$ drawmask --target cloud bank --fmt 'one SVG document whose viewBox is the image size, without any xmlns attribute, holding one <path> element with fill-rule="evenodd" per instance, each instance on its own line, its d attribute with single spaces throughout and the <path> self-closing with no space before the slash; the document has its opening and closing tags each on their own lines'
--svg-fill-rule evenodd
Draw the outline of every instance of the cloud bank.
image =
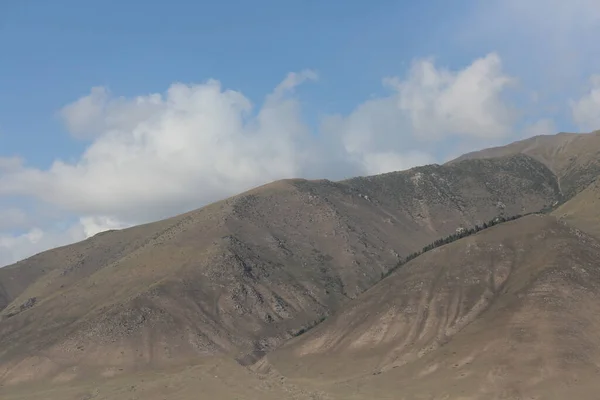
<svg viewBox="0 0 600 400">
<path fill-rule="evenodd" d="M 596 129 L 600 129 L 600 75 L 595 75 L 590 78 L 590 90 L 578 100 L 570 102 L 574 120 L 581 130 L 586 131 L 591 131 Z"/>
</svg>

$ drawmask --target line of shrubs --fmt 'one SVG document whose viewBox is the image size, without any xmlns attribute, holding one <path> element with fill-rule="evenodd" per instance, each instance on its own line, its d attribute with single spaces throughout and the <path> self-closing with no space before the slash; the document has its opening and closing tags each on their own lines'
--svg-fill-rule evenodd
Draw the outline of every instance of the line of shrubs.
<svg viewBox="0 0 600 400">
<path fill-rule="evenodd" d="M 314 321 L 307 326 L 302 328 L 298 331 L 297 332 L 292 334 L 295 337 L 299 336 L 307 332 L 319 324 L 326 320 L 326 318 L 328 317 L 324 316 L 318 319 L 319 320 Z"/>
<path fill-rule="evenodd" d="M 460 228 L 454 233 L 446 237 L 437 240 L 424 247 L 419 251 L 410 254 L 406 257 L 398 262 L 395 266 L 385 273 L 382 273 L 382 279 L 388 276 L 400 267 L 424 253 L 425 253 L 436 248 L 474 234 L 480 231 L 502 223 L 518 219 L 527 215 L 544 213 L 546 210 L 541 210 L 543 211 L 524 214 L 518 214 L 510 217 L 498 216 L 491 220 L 480 225 L 476 225 L 471 228 Z"/>
</svg>

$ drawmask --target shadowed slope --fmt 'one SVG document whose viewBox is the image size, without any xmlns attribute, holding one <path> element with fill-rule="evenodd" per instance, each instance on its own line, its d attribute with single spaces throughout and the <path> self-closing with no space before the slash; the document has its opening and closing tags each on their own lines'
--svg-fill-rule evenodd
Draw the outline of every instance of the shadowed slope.
<svg viewBox="0 0 600 400">
<path fill-rule="evenodd" d="M 554 203 L 560 196 L 554 175 L 540 163 L 524 155 L 493 160 L 470 160 L 448 166 L 426 166 L 408 171 L 340 182 L 292 180 L 276 182 L 169 220 L 115 232 L 104 233 L 77 244 L 46 252 L 0 271 L 5 308 L 0 314 L 0 378 L 7 384 L 54 376 L 77 365 L 78 371 L 73 378 L 89 369 L 108 374 L 196 362 L 198 358 L 225 354 L 247 364 L 336 310 L 377 282 L 383 273 L 396 264 L 398 259 L 462 226 L 488 220 L 501 213 L 514 214 L 534 211 Z"/>
<path fill-rule="evenodd" d="M 587 134 L 562 133 L 555 135 L 548 135 L 538 136 L 512 143 L 506 146 L 491 148 L 466 154 L 449 163 L 449 164 L 470 159 L 494 158 L 519 154 L 526 154 L 543 163 L 554 172 L 558 179 L 563 193 L 566 199 L 570 198 L 589 185 L 600 173 L 600 130 Z"/>
<path fill-rule="evenodd" d="M 582 399 L 595 399 L 598 393 L 589 391 L 600 375 L 600 276 L 600 243 L 582 232 L 558 222 L 551 216 L 534 215 L 499 225 L 429 252 L 412 261 L 347 305 L 338 313 L 312 330 L 268 355 L 268 361 L 286 376 L 330 383 L 326 387 L 343 398 L 396 399 L 559 399 L 575 395 Z"/>
</svg>

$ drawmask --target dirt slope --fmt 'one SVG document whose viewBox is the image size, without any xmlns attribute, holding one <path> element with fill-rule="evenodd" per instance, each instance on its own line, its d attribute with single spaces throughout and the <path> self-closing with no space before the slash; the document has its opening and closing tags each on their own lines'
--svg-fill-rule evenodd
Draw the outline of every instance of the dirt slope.
<svg viewBox="0 0 600 400">
<path fill-rule="evenodd" d="M 594 238 L 549 216 L 534 215 L 493 227 L 474 235 L 431 251 L 410 262 L 349 304 L 341 311 L 317 327 L 267 356 L 268 363 L 284 375 L 307 382 L 319 382 L 342 399 L 561 399 L 568 398 L 597 399 L 597 381 L 600 376 L 600 262 L 600 243 Z"/>
<path fill-rule="evenodd" d="M 92 370 L 99 374 L 125 373 L 150 368 L 164 368 L 196 362 L 200 357 L 227 356 L 248 364 L 333 312 L 375 284 L 400 258 L 437 238 L 455 232 L 456 228 L 488 220 L 501 213 L 509 215 L 537 210 L 560 199 L 556 178 L 544 165 L 526 155 L 490 160 L 471 160 L 447 166 L 427 166 L 406 171 L 339 182 L 293 180 L 277 182 L 172 219 L 120 231 L 103 233 L 83 242 L 37 255 L 0 271 L 0 291 L 5 308 L 0 312 L 0 381 L 9 384 L 54 377 L 77 366 L 73 379 Z"/>
<path fill-rule="evenodd" d="M 288 382 L 282 377 L 271 375 L 267 376 L 254 373 L 229 359 L 215 359 L 209 358 L 196 365 L 184 367 L 142 372 L 109 378 L 83 378 L 73 382 L 60 382 L 70 377 L 68 371 L 53 382 L 41 382 L 15 387 L 0 387 L 0 399 L 5 400 L 166 400 L 214 399 L 219 400 L 280 400 L 284 399 L 297 400 L 331 400 L 332 398 L 319 390 L 307 390 Z"/>
<path fill-rule="evenodd" d="M 600 239 L 600 179 L 597 179 L 585 189 L 570 200 L 556 209 L 553 213 L 559 219 L 595 237 Z"/>
</svg>

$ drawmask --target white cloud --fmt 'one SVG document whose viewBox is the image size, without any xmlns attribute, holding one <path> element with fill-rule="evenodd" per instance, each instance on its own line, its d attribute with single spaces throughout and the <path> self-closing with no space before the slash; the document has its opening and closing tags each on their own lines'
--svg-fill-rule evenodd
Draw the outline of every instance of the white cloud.
<svg viewBox="0 0 600 400">
<path fill-rule="evenodd" d="M 600 129 L 600 75 L 594 75 L 590 80 L 591 89 L 581 98 L 579 100 L 570 102 L 573 118 L 578 127 L 584 131 L 591 131 Z"/>
<path fill-rule="evenodd" d="M 408 168 L 418 164 L 435 162 L 435 157 L 424 151 L 415 151 L 414 146 L 423 147 L 423 143 L 450 137 L 483 141 L 505 137 L 511 133 L 516 115 L 504 100 L 502 96 L 514 80 L 503 73 L 499 56 L 492 53 L 459 71 L 437 68 L 431 59 L 416 61 L 405 78 L 387 78 L 384 83 L 392 92 L 389 96 L 366 101 L 347 116 L 330 116 L 323 121 L 322 132 L 329 136 L 338 136 L 348 156 L 361 165 L 366 173 L 373 174 Z"/>
<path fill-rule="evenodd" d="M 80 218 L 79 223 L 81 226 L 83 233 L 86 238 L 96 235 L 98 233 L 103 232 L 109 230 L 126 228 L 131 226 L 131 224 L 125 223 L 113 217 L 99 216 L 89 216 Z"/>
<path fill-rule="evenodd" d="M 293 99 L 285 96 L 303 77 L 291 76 L 286 79 L 267 100 L 255 117 L 250 117 L 251 103 L 241 93 L 222 89 L 219 82 L 211 81 L 198 85 L 172 84 L 165 96 L 153 95 L 128 101 L 121 99 L 114 101 L 107 99 L 101 113 L 90 113 L 86 105 L 82 114 L 77 114 L 78 106 L 67 105 L 72 121 L 77 120 L 78 127 L 88 125 L 88 115 L 94 123 L 99 118 L 107 122 L 100 125 L 108 128 L 95 138 L 77 163 L 72 164 L 57 160 L 49 170 L 23 169 L 0 178 L 0 193 L 32 195 L 44 201 L 83 215 L 106 215 L 135 220 L 151 218 L 171 213 L 175 210 L 215 200 L 264 182 L 298 175 L 299 143 L 310 135 L 300 120 L 298 103 Z M 153 113 L 142 118 L 150 102 L 154 108 Z"/>
<path fill-rule="evenodd" d="M 523 131 L 523 137 L 527 138 L 540 135 L 545 135 L 554 134 L 558 132 L 556 125 L 553 120 L 549 119 L 541 119 L 531 124 L 526 126 Z"/>
<path fill-rule="evenodd" d="M 21 168 L 23 164 L 23 162 L 22 158 L 18 157 L 0 157 L 0 172 L 12 172 Z"/>
<path fill-rule="evenodd" d="M 20 228 L 27 225 L 29 221 L 27 214 L 22 210 L 18 208 L 10 207 L 5 208 L 0 208 L 0 231 L 9 229 Z"/>
<path fill-rule="evenodd" d="M 414 63 L 407 80 L 400 82 L 396 79 L 388 80 L 389 84 L 397 88 L 399 95 L 399 108 L 410 116 L 415 134 L 437 138 L 450 135 L 458 135 L 479 138 L 502 137 L 510 133 L 516 116 L 513 110 L 507 105 L 502 97 L 503 92 L 513 83 L 513 79 L 503 73 L 500 57 L 494 52 L 485 57 L 478 59 L 465 69 L 455 72 L 435 66 L 431 60 L 424 60 Z"/>
<path fill-rule="evenodd" d="M 73 226 L 66 230 L 45 231 L 36 227 L 23 234 L 18 235 L 0 234 L 0 267 L 10 264 L 42 251 L 77 241 L 86 239 L 80 224 Z"/>
<path fill-rule="evenodd" d="M 101 231 L 154 220 L 191 209 L 276 179 L 302 176 L 337 178 L 407 169 L 416 165 L 435 162 L 437 158 L 426 149 L 417 150 L 425 140 L 452 136 L 460 140 L 499 138 L 510 131 L 513 115 L 501 96 L 513 80 L 502 72 L 500 58 L 493 53 L 457 71 L 436 67 L 431 60 L 416 61 L 406 77 L 384 80 L 390 95 L 365 101 L 349 114 L 326 117 L 316 135 L 302 121 L 299 102 L 292 95 L 295 88 L 304 81 L 317 79 L 316 73 L 310 70 L 289 74 L 267 97 L 257 110 L 241 92 L 223 89 L 218 81 L 212 80 L 196 85 L 172 84 L 165 94 L 152 94 L 131 99 L 114 98 L 106 88 L 93 88 L 88 95 L 63 108 L 61 115 L 71 134 L 91 140 L 88 147 L 76 162 L 56 160 L 48 170 L 25 167 L 18 159 L 0 159 L 0 196 L 25 196 L 79 217 L 79 221 L 66 230 L 37 228 L 24 235 L 0 234 L 1 264 L 53 246 L 85 238 Z"/>
<path fill-rule="evenodd" d="M 383 152 L 394 153 L 395 159 L 409 147 L 411 138 L 411 131 L 406 116 L 398 109 L 396 95 L 387 97 L 369 100 L 360 105 L 347 116 L 336 115 L 326 117 L 322 122 L 321 131 L 324 136 L 335 138 L 339 141 L 337 145 L 341 146 L 346 157 L 363 167 L 362 173 L 376 173 L 373 171 L 380 171 L 380 166 L 372 165 L 375 155 Z"/>
<path fill-rule="evenodd" d="M 0 233 L 0 267 L 10 264 L 42 251 L 52 248 L 83 240 L 106 230 L 127 228 L 131 224 L 124 223 L 112 217 L 88 217 L 80 217 L 77 222 L 71 224 L 65 228 L 42 229 L 39 227 L 33 227 L 26 232 L 21 234 L 14 234 Z M 1 225 L 0 229 L 5 229 Z"/>
<path fill-rule="evenodd" d="M 94 87 L 88 95 L 63 108 L 60 114 L 69 130 L 74 136 L 86 136 L 101 132 L 105 125 L 104 116 L 106 105 L 109 99 L 109 95 L 106 89 L 102 87 Z"/>
<path fill-rule="evenodd" d="M 304 82 L 308 80 L 314 81 L 318 79 L 317 73 L 311 70 L 304 70 L 299 73 L 292 72 L 288 74 L 286 78 L 275 88 L 271 96 L 271 100 L 274 101 L 278 100 L 288 92 L 293 92 L 296 87 Z"/>
<path fill-rule="evenodd" d="M 112 98 L 108 89 L 103 87 L 93 87 L 89 94 L 66 106 L 60 112 L 60 116 L 71 134 L 75 137 L 82 139 L 91 139 L 99 135 L 112 131 L 133 130 L 141 123 L 152 118 L 155 112 L 160 112 L 161 104 L 161 96 L 157 94 L 142 96 L 129 100 L 122 98 Z"/>
</svg>

